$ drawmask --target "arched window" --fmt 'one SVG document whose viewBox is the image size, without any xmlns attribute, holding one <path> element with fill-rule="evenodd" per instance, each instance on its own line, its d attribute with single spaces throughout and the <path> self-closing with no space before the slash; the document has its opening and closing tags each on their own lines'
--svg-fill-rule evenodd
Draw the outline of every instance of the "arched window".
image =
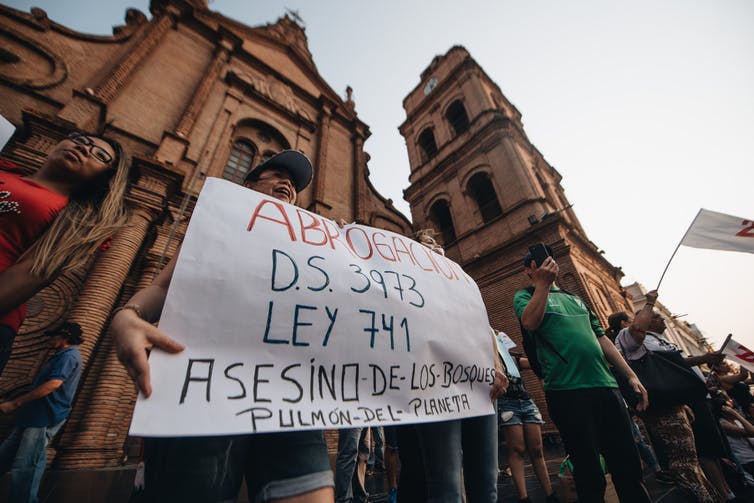
<svg viewBox="0 0 754 503">
<path fill-rule="evenodd" d="M 432 129 L 427 127 L 419 136 L 418 141 L 420 147 L 423 153 L 423 161 L 425 162 L 432 158 L 437 152 L 437 147 Z"/>
<path fill-rule="evenodd" d="M 468 191 L 476 202 L 483 220 L 486 223 L 503 213 L 493 186 L 489 177 L 486 173 L 477 173 L 468 181 Z"/>
<path fill-rule="evenodd" d="M 445 115 L 453 130 L 456 136 L 468 130 L 469 126 L 469 120 L 464 107 L 460 100 L 455 100 L 448 108 Z"/>
<path fill-rule="evenodd" d="M 443 245 L 447 245 L 455 241 L 456 237 L 451 214 L 449 208 L 448 202 L 442 199 L 435 202 L 431 207 L 429 213 L 430 219 L 439 231 L 442 237 Z"/>
<path fill-rule="evenodd" d="M 241 139 L 234 142 L 227 162 L 223 174 L 223 178 L 239 184 L 243 183 L 246 175 L 253 165 L 256 152 L 255 146 L 246 140 Z"/>
</svg>

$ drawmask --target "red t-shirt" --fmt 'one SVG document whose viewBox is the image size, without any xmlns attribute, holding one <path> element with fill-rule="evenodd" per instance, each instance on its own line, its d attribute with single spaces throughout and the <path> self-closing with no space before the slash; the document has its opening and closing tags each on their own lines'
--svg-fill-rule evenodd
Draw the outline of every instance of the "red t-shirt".
<svg viewBox="0 0 754 503">
<path fill-rule="evenodd" d="M 44 187 L 33 181 L 5 171 L 0 171 L 0 271 L 3 271 L 16 262 L 27 249 L 39 239 L 68 201 L 67 196 L 59 194 Z M 26 314 L 23 304 L 0 316 L 0 324 L 6 325 L 17 331 Z M 16 168 L 13 164 L 0 161 L 0 169 Z"/>
</svg>

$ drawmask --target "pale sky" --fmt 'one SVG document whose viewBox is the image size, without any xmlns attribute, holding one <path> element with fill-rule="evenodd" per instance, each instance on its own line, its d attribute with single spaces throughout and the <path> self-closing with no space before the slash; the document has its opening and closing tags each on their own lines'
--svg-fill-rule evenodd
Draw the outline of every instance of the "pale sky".
<svg viewBox="0 0 754 503">
<path fill-rule="evenodd" d="M 297 10 L 305 22 L 310 50 L 322 76 L 341 96 L 352 85 L 358 116 L 371 127 L 372 137 L 365 143 L 373 184 L 408 216 L 408 206 L 401 194 L 408 184 L 409 166 L 405 144 L 396 127 L 406 119 L 401 100 L 419 83 L 419 74 L 435 57 L 457 44 L 464 45 L 522 114 L 527 136 L 563 177 L 565 191 L 591 240 L 606 252 L 604 256 L 627 273 L 623 284 L 638 281 L 653 289 L 675 247 L 700 207 L 752 220 L 754 212 L 751 195 L 754 188 L 754 1 L 637 0 L 614 2 L 579 0 L 415 1 L 214 0 L 210 8 L 252 26 L 273 22 L 289 8 Z M 716 347 L 729 332 L 741 343 L 754 346 L 754 254 L 680 248 L 662 284 L 659 299 L 673 312 L 698 325 Z M 123 21 L 126 7 L 133 6 L 148 14 L 147 0 L 18 0 L 6 4 L 25 11 L 36 5 L 45 9 L 51 19 L 83 32 L 104 34 Z"/>
</svg>

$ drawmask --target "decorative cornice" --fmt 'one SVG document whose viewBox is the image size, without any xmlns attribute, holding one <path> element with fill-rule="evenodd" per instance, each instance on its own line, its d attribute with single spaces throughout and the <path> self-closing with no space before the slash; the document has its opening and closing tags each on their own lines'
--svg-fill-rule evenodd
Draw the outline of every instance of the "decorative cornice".
<svg viewBox="0 0 754 503">
<path fill-rule="evenodd" d="M 263 101 L 271 107 L 275 109 L 283 115 L 286 116 L 296 123 L 299 123 L 311 132 L 316 131 L 316 124 L 311 118 L 303 116 L 300 111 L 292 110 L 275 101 L 275 99 L 263 93 L 253 81 L 247 77 L 243 76 L 230 69 L 225 76 L 225 80 L 228 85 L 238 88 L 246 94 L 257 98 Z"/>
<path fill-rule="evenodd" d="M 68 67 L 64 60 L 60 57 L 50 48 L 38 40 L 30 40 L 24 35 L 14 30 L 8 26 L 0 25 L 0 33 L 11 39 L 47 60 L 52 68 L 52 73 L 48 75 L 42 75 L 36 78 L 18 78 L 14 76 L 13 69 L 9 68 L 7 70 L 0 66 L 0 79 L 25 88 L 34 89 L 46 89 L 57 85 L 66 80 L 68 73 Z M 19 62 L 24 62 L 19 55 Z M 6 52 L 13 53 L 6 48 Z"/>
</svg>

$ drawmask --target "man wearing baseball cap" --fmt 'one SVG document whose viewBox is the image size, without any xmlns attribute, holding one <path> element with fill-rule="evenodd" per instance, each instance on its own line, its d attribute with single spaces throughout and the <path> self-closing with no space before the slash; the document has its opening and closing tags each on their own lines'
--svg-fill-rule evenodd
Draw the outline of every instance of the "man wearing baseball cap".
<svg viewBox="0 0 754 503">
<path fill-rule="evenodd" d="M 81 327 L 76 323 L 65 323 L 55 330 L 46 332 L 55 353 L 42 368 L 34 380 L 32 390 L 13 399 L 0 403 L 0 412 L 7 415 L 17 410 L 16 427 L 9 436 L 0 446 L 0 476 L 9 470 L 12 474 L 11 493 L 11 501 L 36 502 L 38 490 L 46 464 L 46 447 L 68 418 L 81 373 L 82 361 L 78 346 L 83 341 Z"/>
<path fill-rule="evenodd" d="M 312 179 L 313 171 L 311 163 L 307 157 L 299 151 L 295 150 L 284 150 L 266 160 L 248 172 L 244 180 L 244 186 L 251 188 L 260 192 L 266 192 L 259 188 L 249 187 L 259 181 L 265 171 L 269 171 L 276 170 L 287 174 L 287 178 L 292 182 L 296 192 L 300 192 L 306 188 L 310 183 Z"/>
<path fill-rule="evenodd" d="M 147 502 L 172 501 L 196 502 L 235 501 L 245 476 L 250 501 L 301 502 L 333 502 L 333 478 L 323 431 L 295 431 L 280 433 L 210 437 L 154 438 L 145 440 L 145 474 L 144 497 Z M 152 325 L 160 317 L 177 259 L 178 253 L 160 273 L 151 285 L 136 293 L 113 317 L 111 328 L 118 356 L 144 396 L 149 397 L 152 391 L 146 350 L 157 348 L 170 353 L 179 353 L 184 347 Z M 310 184 L 312 177 L 312 166 L 305 154 L 294 150 L 285 150 L 268 159 L 248 172 L 242 185 L 290 204 L 295 204 L 298 193 Z"/>
</svg>

